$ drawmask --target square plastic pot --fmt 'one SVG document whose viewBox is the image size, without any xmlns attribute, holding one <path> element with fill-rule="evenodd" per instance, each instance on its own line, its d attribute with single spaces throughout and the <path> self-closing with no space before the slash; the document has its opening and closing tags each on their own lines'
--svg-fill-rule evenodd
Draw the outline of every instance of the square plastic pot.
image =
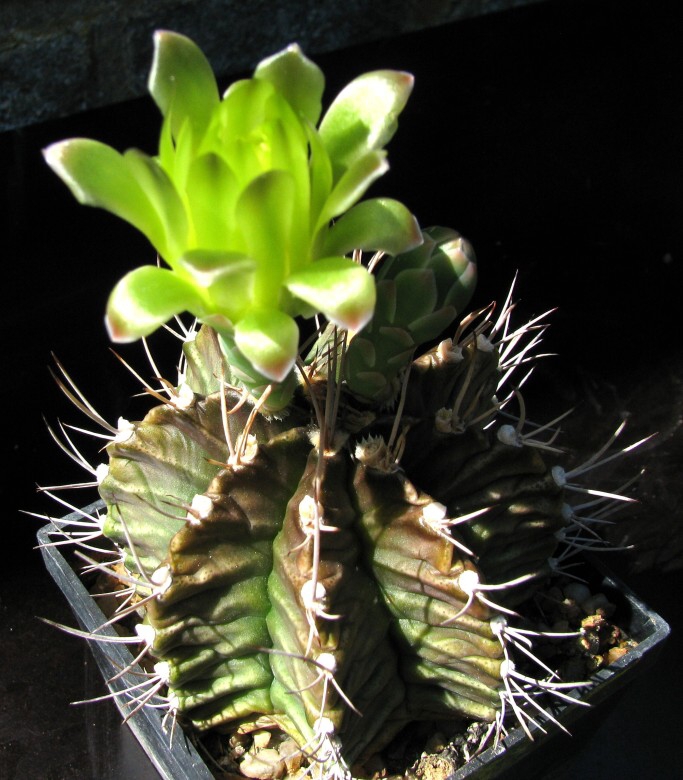
<svg viewBox="0 0 683 780">
<path fill-rule="evenodd" d="M 589 689 L 577 689 L 572 695 L 591 704 L 590 708 L 570 703 L 552 708 L 553 715 L 573 734 L 572 749 L 576 749 L 577 740 L 596 715 L 596 706 L 600 705 L 599 716 L 604 718 L 606 698 L 616 702 L 625 685 L 654 661 L 659 647 L 669 633 L 669 625 L 645 604 L 597 560 L 591 559 L 586 563 L 592 570 L 589 576 L 595 589 L 604 592 L 617 607 L 621 626 L 638 645 L 609 667 L 599 670 L 592 678 L 595 684 Z M 554 742 L 567 736 L 551 725 L 547 734 L 534 730 L 534 740 L 530 741 L 521 728 L 515 728 L 494 748 L 487 749 L 453 774 L 448 780 L 499 778 L 512 771 L 531 777 L 546 765 L 558 766 L 558 751 Z M 164 780 L 211 780 L 214 776 L 189 740 L 177 729 L 172 744 L 162 726 L 162 715 L 156 710 L 143 708 L 126 722 Z M 46 567 L 66 597 L 81 628 L 87 631 L 98 629 L 107 619 L 60 548 L 51 543 L 60 538 L 59 524 L 79 520 L 79 515 L 75 513 L 41 528 L 37 535 Z M 93 642 L 89 644 L 105 681 L 110 680 L 134 660 L 126 644 Z M 107 683 L 111 693 L 123 690 L 139 680 L 134 672 Z M 129 714 L 120 695 L 114 699 L 124 717 Z M 97 632 L 103 636 L 117 637 L 115 630 L 109 627 Z M 89 513 L 102 507 L 101 501 L 83 509 Z"/>
</svg>

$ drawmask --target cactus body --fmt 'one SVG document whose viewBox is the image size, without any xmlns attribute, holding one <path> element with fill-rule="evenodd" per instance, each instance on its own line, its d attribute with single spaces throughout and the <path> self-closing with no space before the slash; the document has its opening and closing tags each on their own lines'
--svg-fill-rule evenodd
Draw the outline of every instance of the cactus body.
<svg viewBox="0 0 683 780">
<path fill-rule="evenodd" d="M 99 491 L 108 504 L 105 533 L 123 549 L 128 570 L 140 579 L 140 594 L 158 588 L 144 609 L 157 670 L 168 683 L 171 705 L 200 730 L 266 717 L 294 738 L 304 750 L 321 751 L 346 765 L 388 741 L 404 724 L 421 719 L 465 717 L 494 721 L 500 709 L 504 649 L 490 622 L 499 612 L 474 596 L 467 583 L 526 580 L 497 601 L 517 604 L 546 571 L 563 519 L 564 492 L 536 450 L 508 440 L 497 421 L 495 392 L 501 373 L 498 347 L 475 330 L 456 344 L 444 341 L 415 360 L 410 349 L 395 374 L 403 385 L 399 425 L 383 394 L 381 403 L 333 379 L 331 357 L 338 344 L 331 336 L 309 357 L 308 382 L 300 385 L 284 417 L 262 414 L 215 378 L 231 371 L 214 333 L 206 326 L 185 347 L 186 379 L 201 391 L 157 407 L 108 446 L 110 465 Z M 333 433 L 319 423 L 325 399 L 334 398 L 339 413 Z M 408 330 L 414 311 L 395 309 L 392 328 Z M 472 520 L 451 528 L 453 521 L 472 513 Z M 385 338 L 371 330 L 357 338 Z M 444 306 L 433 298 L 432 311 Z"/>
</svg>

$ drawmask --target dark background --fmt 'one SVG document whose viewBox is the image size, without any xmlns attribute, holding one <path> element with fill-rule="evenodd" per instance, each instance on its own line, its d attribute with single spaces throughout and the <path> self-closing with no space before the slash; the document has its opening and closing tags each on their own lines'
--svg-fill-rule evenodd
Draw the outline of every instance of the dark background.
<svg viewBox="0 0 683 780">
<path fill-rule="evenodd" d="M 577 410 L 562 442 L 582 453 L 602 442 L 625 414 L 630 418 L 627 442 L 657 430 L 657 439 L 606 477 L 614 483 L 642 465 L 647 469 L 638 487 L 639 507 L 612 532 L 613 541 L 636 543 L 636 553 L 613 553 L 608 560 L 645 600 L 673 625 L 674 632 L 655 667 L 635 683 L 586 744 L 567 738 L 557 750 L 562 769 L 544 768 L 544 777 L 677 777 L 683 766 L 678 752 L 681 638 L 680 593 L 683 540 L 681 524 L 683 357 L 680 299 L 683 277 L 682 31 L 675 2 L 598 0 L 551 1 L 315 58 L 328 76 L 328 98 L 360 71 L 391 67 L 414 72 L 417 86 L 388 150 L 392 169 L 373 190 L 403 200 L 425 225 L 438 223 L 456 227 L 472 241 L 479 259 L 480 281 L 475 305 L 503 298 L 517 269 L 521 318 L 557 306 L 545 347 L 562 355 L 542 362 L 527 399 L 540 422 L 573 405 Z M 83 644 L 36 621 L 35 614 L 68 622 L 68 611 L 32 548 L 37 521 L 19 511 L 63 514 L 34 488 L 85 478 L 54 446 L 42 420 L 83 422 L 55 387 L 48 371 L 52 350 L 105 417 L 133 416 L 128 398 L 137 386 L 111 355 L 103 326 L 103 310 L 109 290 L 124 272 L 153 258 L 151 250 L 132 229 L 107 214 L 79 206 L 42 161 L 41 147 L 71 135 L 93 137 L 122 149 L 133 145 L 154 152 L 159 124 L 153 101 L 147 98 L 0 135 L 2 250 L 2 433 L 3 566 L 0 575 L 0 779 L 146 777 L 130 755 L 111 704 L 69 708 L 68 703 L 96 685 Z M 138 347 L 122 350 L 139 367 L 145 366 Z"/>
</svg>

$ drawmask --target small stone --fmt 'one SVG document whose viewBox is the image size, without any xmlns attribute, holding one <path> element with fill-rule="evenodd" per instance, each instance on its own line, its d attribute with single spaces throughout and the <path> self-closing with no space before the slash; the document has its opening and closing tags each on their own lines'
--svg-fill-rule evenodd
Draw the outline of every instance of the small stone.
<svg viewBox="0 0 683 780">
<path fill-rule="evenodd" d="M 580 619 L 582 610 L 573 599 L 565 598 L 562 603 L 561 608 L 562 613 L 564 614 L 569 621 Z"/>
<path fill-rule="evenodd" d="M 589 589 L 585 584 L 577 582 L 568 583 L 564 588 L 564 593 L 565 597 L 571 599 L 577 603 L 582 604 L 588 600 L 591 596 L 591 593 Z"/>
<path fill-rule="evenodd" d="M 622 657 L 628 652 L 628 648 L 624 647 L 613 647 L 607 652 L 606 659 L 608 666 L 614 663 Z"/>
<path fill-rule="evenodd" d="M 430 736 L 424 748 L 426 753 L 439 753 L 444 750 L 447 744 L 447 740 L 441 732 L 437 731 Z"/>
<path fill-rule="evenodd" d="M 600 629 L 603 623 L 603 619 L 602 616 L 595 614 L 590 614 L 581 621 L 581 626 L 585 631 L 596 630 Z"/>
<path fill-rule="evenodd" d="M 284 776 L 285 772 L 285 764 L 277 750 L 267 748 L 260 751 L 255 755 L 250 752 L 246 753 L 239 767 L 242 774 L 255 780 L 276 780 Z"/>
<path fill-rule="evenodd" d="M 300 769 L 303 762 L 303 754 L 295 740 L 288 738 L 281 743 L 278 748 L 278 752 L 281 759 L 284 763 L 288 775 L 293 775 Z"/>
<path fill-rule="evenodd" d="M 426 755 L 421 758 L 415 770 L 415 775 L 421 780 L 445 780 L 452 775 L 455 769 L 452 763 L 446 758 L 442 756 Z"/>
<path fill-rule="evenodd" d="M 586 660 L 587 668 L 589 672 L 593 672 L 604 667 L 605 665 L 605 656 L 598 654 L 594 654 Z"/>
<path fill-rule="evenodd" d="M 271 740 L 272 735 L 270 731 L 262 730 L 264 731 L 255 732 L 252 737 L 253 739 L 253 745 L 256 751 L 266 748 L 269 744 Z"/>
<path fill-rule="evenodd" d="M 600 653 L 600 643 L 598 635 L 592 632 L 585 632 L 580 641 L 582 646 L 584 647 L 587 652 L 594 655 Z"/>
</svg>

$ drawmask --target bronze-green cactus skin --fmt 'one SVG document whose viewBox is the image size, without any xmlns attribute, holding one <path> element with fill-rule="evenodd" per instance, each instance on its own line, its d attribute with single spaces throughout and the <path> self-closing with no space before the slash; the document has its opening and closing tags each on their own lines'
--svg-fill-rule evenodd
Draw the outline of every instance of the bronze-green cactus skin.
<svg viewBox="0 0 683 780">
<path fill-rule="evenodd" d="M 393 618 L 392 628 L 399 654 L 402 676 L 407 684 L 407 708 L 412 719 L 424 719 L 427 712 L 432 717 L 449 717 L 454 711 L 481 720 L 493 720 L 498 703 L 497 685 L 500 681 L 501 648 L 489 627 L 490 611 L 485 605 L 473 604 L 461 615 L 467 596 L 458 584 L 458 577 L 465 570 L 475 570 L 474 563 L 455 554 L 455 546 L 431 530 L 425 520 L 434 502 L 431 497 L 418 491 L 400 471 L 387 471 L 363 465 L 361 457 L 354 482 L 363 529 L 367 539 L 372 568 L 385 603 Z"/>
</svg>

